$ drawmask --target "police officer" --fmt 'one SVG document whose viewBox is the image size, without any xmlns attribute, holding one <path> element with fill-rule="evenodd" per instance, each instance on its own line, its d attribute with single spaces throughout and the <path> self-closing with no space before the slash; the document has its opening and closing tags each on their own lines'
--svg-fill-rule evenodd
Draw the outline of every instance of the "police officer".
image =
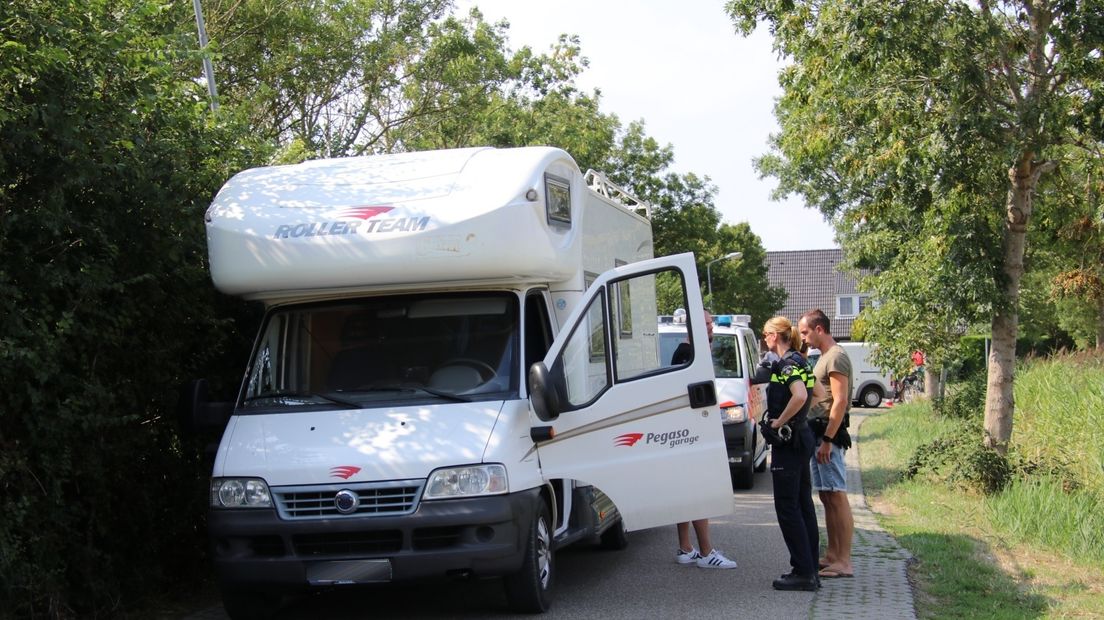
<svg viewBox="0 0 1104 620">
<path fill-rule="evenodd" d="M 817 560 L 819 552 L 819 534 L 811 491 L 810 460 L 814 452 L 815 441 L 806 420 L 815 380 L 806 360 L 799 352 L 801 341 L 798 331 L 786 317 L 776 316 L 766 322 L 763 331 L 763 337 L 770 351 L 755 376 L 755 383 L 769 383 L 767 390 L 767 413 L 762 423 L 764 437 L 772 444 L 771 467 L 776 515 L 790 554 L 791 572 L 772 582 L 776 590 L 815 591 L 819 585 Z"/>
</svg>

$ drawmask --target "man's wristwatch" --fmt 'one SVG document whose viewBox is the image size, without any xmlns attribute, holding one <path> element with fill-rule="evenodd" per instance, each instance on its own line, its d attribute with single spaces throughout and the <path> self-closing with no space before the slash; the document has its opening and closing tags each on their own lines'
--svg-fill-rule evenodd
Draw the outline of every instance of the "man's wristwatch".
<svg viewBox="0 0 1104 620">
<path fill-rule="evenodd" d="M 826 435 L 822 435 L 822 440 L 825 442 L 832 442 L 834 438 L 825 434 Z"/>
</svg>

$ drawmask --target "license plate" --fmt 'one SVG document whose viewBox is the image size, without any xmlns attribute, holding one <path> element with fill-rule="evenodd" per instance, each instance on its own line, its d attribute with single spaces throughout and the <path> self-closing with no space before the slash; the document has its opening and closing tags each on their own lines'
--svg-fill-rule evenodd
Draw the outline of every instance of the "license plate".
<svg viewBox="0 0 1104 620">
<path fill-rule="evenodd" d="M 307 569 L 307 580 L 312 585 L 332 585 L 378 583 L 391 581 L 392 573 L 390 559 L 378 559 L 376 560 L 358 560 L 319 562 L 309 565 Z"/>
</svg>

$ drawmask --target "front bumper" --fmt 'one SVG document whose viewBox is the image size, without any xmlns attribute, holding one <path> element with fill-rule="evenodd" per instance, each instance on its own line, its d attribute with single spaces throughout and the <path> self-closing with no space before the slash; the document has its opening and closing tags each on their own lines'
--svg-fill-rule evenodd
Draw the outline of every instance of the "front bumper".
<svg viewBox="0 0 1104 620">
<path fill-rule="evenodd" d="M 734 467 L 747 466 L 754 460 L 753 447 L 753 440 L 752 435 L 755 430 L 750 421 L 745 420 L 744 422 L 723 424 L 723 429 L 729 466 Z"/>
<path fill-rule="evenodd" d="M 512 494 L 452 500 L 424 501 L 411 515 L 335 518 L 311 520 L 281 520 L 274 509 L 209 510 L 209 530 L 216 574 L 222 587 L 307 587 L 318 564 L 362 560 L 386 560 L 391 565 L 387 582 L 467 575 L 496 576 L 514 573 L 521 567 L 527 533 L 539 495 L 539 488 Z"/>
</svg>

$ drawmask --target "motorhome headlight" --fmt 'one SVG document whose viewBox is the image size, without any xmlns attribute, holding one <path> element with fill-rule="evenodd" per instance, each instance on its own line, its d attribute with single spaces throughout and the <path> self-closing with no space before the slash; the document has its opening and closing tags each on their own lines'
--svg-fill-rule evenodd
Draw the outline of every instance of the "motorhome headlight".
<svg viewBox="0 0 1104 620">
<path fill-rule="evenodd" d="M 725 402 L 720 405 L 722 414 L 722 423 L 729 424 L 740 423 L 747 420 L 747 415 L 746 408 L 742 405 L 737 405 L 731 402 Z"/>
<path fill-rule="evenodd" d="M 210 495 L 210 505 L 214 508 L 264 508 L 272 506 L 271 496 L 267 485 L 264 480 L 253 478 L 216 478 L 211 480 Z"/>
<path fill-rule="evenodd" d="M 435 470 L 430 476 L 423 498 L 427 500 L 499 494 L 505 494 L 508 490 L 506 468 L 500 464 L 484 464 Z"/>
</svg>

